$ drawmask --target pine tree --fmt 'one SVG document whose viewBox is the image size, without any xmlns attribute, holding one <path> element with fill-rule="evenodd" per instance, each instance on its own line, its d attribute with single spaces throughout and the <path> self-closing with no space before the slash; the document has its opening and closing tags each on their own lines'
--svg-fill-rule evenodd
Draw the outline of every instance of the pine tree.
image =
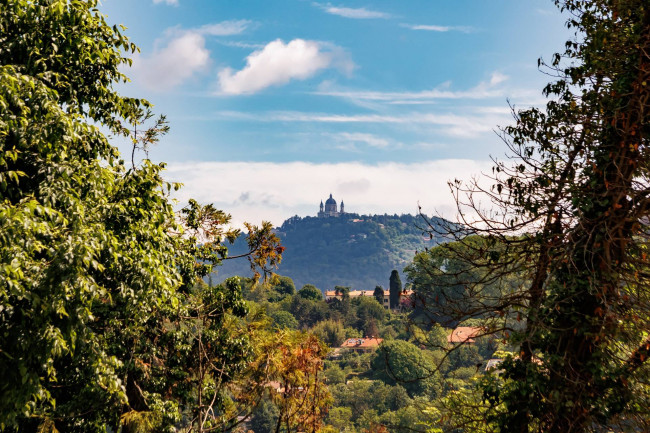
<svg viewBox="0 0 650 433">
<path fill-rule="evenodd" d="M 390 292 L 389 296 L 390 308 L 394 309 L 398 308 L 399 304 L 400 295 L 402 291 L 402 285 L 401 280 L 399 274 L 397 270 L 392 270 L 389 281 L 389 292 Z"/>
</svg>

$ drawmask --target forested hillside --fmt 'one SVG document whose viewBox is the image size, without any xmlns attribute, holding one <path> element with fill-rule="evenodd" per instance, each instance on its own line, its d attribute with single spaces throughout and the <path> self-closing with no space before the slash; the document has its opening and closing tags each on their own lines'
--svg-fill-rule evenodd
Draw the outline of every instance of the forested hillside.
<svg viewBox="0 0 650 433">
<path fill-rule="evenodd" d="M 386 286 L 392 269 L 402 270 L 412 259 L 416 252 L 437 245 L 441 239 L 423 233 L 421 228 L 425 223 L 421 217 L 410 215 L 371 215 L 346 214 L 338 218 L 293 217 L 285 221 L 276 231 L 285 249 L 282 262 L 277 272 L 292 278 L 298 287 L 308 283 L 313 284 L 323 290 L 332 288 L 336 285 L 350 286 L 355 289 L 372 289 L 377 285 Z M 226 260 L 213 279 L 218 282 L 235 275 L 249 276 L 250 272 L 247 262 L 242 260 Z M 230 250 L 230 255 L 238 255 L 245 250 L 246 244 L 242 236 Z M 438 219 L 431 220 L 437 223 Z"/>
</svg>

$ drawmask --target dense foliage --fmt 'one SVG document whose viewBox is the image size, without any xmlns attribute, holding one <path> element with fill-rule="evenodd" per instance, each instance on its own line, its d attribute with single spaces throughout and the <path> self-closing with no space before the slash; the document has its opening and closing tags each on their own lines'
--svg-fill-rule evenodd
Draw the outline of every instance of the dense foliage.
<svg viewBox="0 0 650 433">
<path fill-rule="evenodd" d="M 276 329 L 287 329 L 283 324 L 297 322 L 299 328 L 315 336 L 331 347 L 322 371 L 331 395 L 321 431 L 328 432 L 342 431 L 352 433 L 392 431 L 397 432 L 425 432 L 434 426 L 440 426 L 438 408 L 456 401 L 455 394 L 464 395 L 474 388 L 476 381 L 485 376 L 485 367 L 495 354 L 502 355 L 513 348 L 502 345 L 493 337 L 480 337 L 472 344 L 449 345 L 447 338 L 453 329 L 432 325 L 425 330 L 414 326 L 410 318 L 411 311 L 397 310 L 388 312 L 370 293 L 364 297 L 350 298 L 348 287 L 336 287 L 343 299 L 328 301 L 302 296 L 301 292 L 311 290 L 313 286 L 307 285 L 295 294 L 280 294 L 275 284 L 244 284 L 244 293 L 252 309 L 260 309 L 274 319 Z M 266 395 L 253 413 L 249 427 L 256 433 L 264 433 L 277 424 L 282 407 Z M 382 344 L 365 352 L 356 352 L 342 347 L 345 341 L 362 339 L 372 336 L 383 339 Z"/>
<path fill-rule="evenodd" d="M 478 386 L 482 393 L 472 399 L 484 407 L 468 415 L 461 404 L 451 405 L 451 418 L 463 426 L 491 431 L 539 431 L 562 432 L 648 430 L 650 323 L 647 244 L 649 207 L 650 71 L 650 8 L 646 0 L 569 0 L 557 3 L 569 14 L 568 26 L 576 30 L 575 40 L 567 41 L 565 51 L 543 66 L 556 78 L 543 91 L 550 99 L 545 108 L 515 112 L 516 124 L 503 130 L 503 137 L 512 152 L 512 162 L 498 162 L 494 169 L 494 188 L 484 191 L 476 184 L 454 184 L 456 194 L 469 193 L 470 199 L 459 198 L 459 202 L 478 203 L 480 199 L 471 195 L 485 194 L 501 208 L 487 214 L 478 209 L 462 209 L 463 216 L 480 215 L 476 221 L 464 220 L 467 229 L 456 235 L 460 242 L 447 244 L 445 256 L 455 264 L 449 268 L 445 259 L 430 267 L 430 277 L 447 287 L 429 287 L 445 301 L 426 305 L 438 316 L 464 321 L 471 317 L 484 318 L 486 332 L 502 332 L 517 349 L 514 356 L 506 357 L 500 377 L 483 380 Z M 468 232 L 482 236 L 481 241 L 465 236 Z M 471 396 L 459 399 L 472 408 Z M 483 296 L 492 287 L 491 297 Z"/>
<path fill-rule="evenodd" d="M 167 194 L 176 186 L 165 183 L 160 175 L 164 166 L 145 160 L 127 165 L 99 129 L 130 137 L 136 150 L 155 142 L 167 129 L 163 118 L 148 127 L 141 123 L 149 118 L 148 102 L 119 96 L 112 86 L 125 79 L 118 69 L 131 61 L 125 55 L 136 50 L 118 28 L 109 26 L 95 8 L 97 1 L 1 1 L 0 7 L 0 431 L 119 431 L 121 424 L 127 431 L 163 431 L 179 424 L 196 431 L 225 422 L 226 400 L 232 392 L 226 387 L 243 373 L 254 352 L 243 323 L 247 310 L 236 279 L 215 288 L 200 282 L 228 253 L 221 240 L 238 236 L 223 229 L 230 216 L 192 201 L 178 216 L 174 213 Z M 251 264 L 263 267 L 279 262 L 281 250 L 267 223 L 259 228 L 251 226 L 248 241 Z"/>
</svg>

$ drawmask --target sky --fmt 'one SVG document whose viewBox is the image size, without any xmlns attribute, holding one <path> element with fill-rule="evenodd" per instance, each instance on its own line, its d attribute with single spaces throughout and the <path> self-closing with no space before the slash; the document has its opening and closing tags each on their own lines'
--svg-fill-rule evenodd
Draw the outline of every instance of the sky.
<svg viewBox="0 0 650 433">
<path fill-rule="evenodd" d="M 325 2 L 290 0 L 103 0 L 100 8 L 110 23 L 126 25 L 125 34 L 140 47 L 131 67 L 123 69 L 132 81 L 117 87 L 123 95 L 144 98 L 154 104 L 154 113 L 166 115 L 171 130 L 148 154 L 153 161 L 166 163 L 165 180 L 184 183 L 177 197 L 181 204 L 189 198 L 213 204 L 231 214 L 234 223 L 270 221 L 279 226 L 288 216 L 316 216 L 320 202 L 332 194 L 337 201 L 344 200 L 346 211 L 364 214 L 416 213 L 420 205 L 425 213 L 455 218 L 455 205 L 446 182 L 456 179 L 467 180 L 491 170 L 492 158 L 504 158 L 506 149 L 497 129 L 513 123 L 510 105 L 517 109 L 544 104 L 541 90 L 549 78 L 537 69 L 538 58 L 550 59 L 570 36 L 564 25 L 565 18 L 550 0 L 392 0 Z M 127 143 L 117 142 L 122 152 L 130 152 Z"/>
</svg>

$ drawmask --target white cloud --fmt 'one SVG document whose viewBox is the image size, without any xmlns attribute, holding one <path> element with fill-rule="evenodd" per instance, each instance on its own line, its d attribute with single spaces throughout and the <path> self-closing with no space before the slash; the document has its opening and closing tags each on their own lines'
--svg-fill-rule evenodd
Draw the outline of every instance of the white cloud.
<svg viewBox="0 0 650 433">
<path fill-rule="evenodd" d="M 168 5 L 172 5 L 177 6 L 178 4 L 178 0 L 153 0 L 153 3 L 156 4 L 164 3 Z"/>
<path fill-rule="evenodd" d="M 161 91 L 170 89 L 180 84 L 199 71 L 207 67 L 210 56 L 209 52 L 205 47 L 205 39 L 200 33 L 186 32 L 170 40 L 167 45 L 160 49 L 156 49 L 152 55 L 146 57 L 142 56 L 134 58 L 134 69 L 139 82 L 145 87 L 152 90 Z"/>
<path fill-rule="evenodd" d="M 182 29 L 175 27 L 166 30 L 163 38 L 157 41 L 153 54 L 146 56 L 135 56 L 134 61 L 134 72 L 143 86 L 151 90 L 162 91 L 170 89 L 179 85 L 201 70 L 205 70 L 209 64 L 210 58 L 210 53 L 205 46 L 206 42 L 205 36 L 228 36 L 241 34 L 251 25 L 251 21 L 245 20 L 232 20 L 204 25 L 200 27 L 191 29 Z M 166 45 L 159 47 L 165 41 Z"/>
<path fill-rule="evenodd" d="M 262 220 L 269 220 L 278 226 L 291 215 L 315 216 L 321 199 L 331 192 L 338 201 L 344 200 L 348 212 L 364 214 L 379 213 L 416 213 L 419 201 L 425 213 L 432 214 L 437 211 L 449 218 L 454 218 L 456 211 L 455 205 L 446 183 L 456 178 L 469 180 L 472 176 L 489 171 L 493 163 L 489 161 L 451 159 L 406 164 L 386 163 L 372 165 L 355 162 L 318 164 L 303 162 L 274 163 L 270 162 L 205 162 L 169 164 L 165 177 L 171 181 L 181 181 L 185 184 L 177 197 L 183 203 L 189 198 L 194 198 L 204 203 L 212 203 L 233 215 L 233 222 L 238 226 L 244 221 L 258 223 Z"/>
<path fill-rule="evenodd" d="M 508 76 L 497 71 L 493 72 L 490 79 L 489 84 L 490 87 L 495 86 L 504 82 L 509 78 Z"/>
<path fill-rule="evenodd" d="M 264 44 L 253 43 L 238 41 L 230 41 L 220 40 L 216 42 L 224 46 L 233 47 L 247 49 L 262 49 L 264 46 Z"/>
<path fill-rule="evenodd" d="M 247 20 L 230 20 L 217 23 L 209 24 L 200 27 L 194 30 L 189 31 L 206 35 L 217 36 L 224 36 L 237 35 L 242 33 L 251 25 L 251 21 Z"/>
<path fill-rule="evenodd" d="M 243 69 L 235 72 L 230 68 L 221 69 L 218 76 L 220 91 L 224 94 L 247 94 L 254 93 L 270 86 L 282 85 L 294 79 L 303 80 L 313 76 L 320 71 L 327 68 L 335 67 L 349 73 L 353 70 L 354 65 L 341 48 L 320 42 L 300 39 L 295 39 L 286 44 L 282 40 L 278 39 L 267 44 L 263 49 L 255 51 L 248 56 L 246 60 L 247 64 Z"/>
<path fill-rule="evenodd" d="M 441 132 L 451 136 L 460 137 L 476 137 L 483 133 L 493 131 L 497 125 L 511 122 L 511 117 L 507 116 L 505 111 L 499 112 L 490 111 L 459 115 L 451 113 L 443 114 L 414 112 L 396 115 L 376 114 L 358 114 L 346 115 L 323 113 L 299 112 L 294 111 L 282 112 L 252 113 L 228 111 L 217 112 L 219 119 L 243 120 L 275 122 L 291 122 L 345 124 L 389 124 L 412 125 L 432 125 L 441 127 Z"/>
<path fill-rule="evenodd" d="M 329 5 L 318 5 L 325 10 L 327 13 L 353 19 L 386 19 L 391 17 L 391 15 L 383 12 L 369 10 L 364 8 L 337 7 Z"/>
<path fill-rule="evenodd" d="M 506 89 L 497 86 L 507 81 L 508 76 L 497 71 L 491 74 L 489 81 L 483 81 L 471 89 L 455 91 L 449 89 L 450 83 L 444 83 L 437 88 L 422 91 L 412 92 L 361 91 L 351 90 L 337 90 L 323 89 L 313 93 L 320 95 L 339 97 L 359 101 L 373 101 L 384 102 L 392 104 L 416 104 L 427 103 L 439 99 L 483 99 L 506 96 Z"/>
<path fill-rule="evenodd" d="M 468 33 L 472 32 L 473 28 L 468 26 L 448 26 L 432 25 L 410 24 L 402 23 L 401 26 L 413 30 L 440 32 L 459 31 L 464 33 Z"/>
</svg>

